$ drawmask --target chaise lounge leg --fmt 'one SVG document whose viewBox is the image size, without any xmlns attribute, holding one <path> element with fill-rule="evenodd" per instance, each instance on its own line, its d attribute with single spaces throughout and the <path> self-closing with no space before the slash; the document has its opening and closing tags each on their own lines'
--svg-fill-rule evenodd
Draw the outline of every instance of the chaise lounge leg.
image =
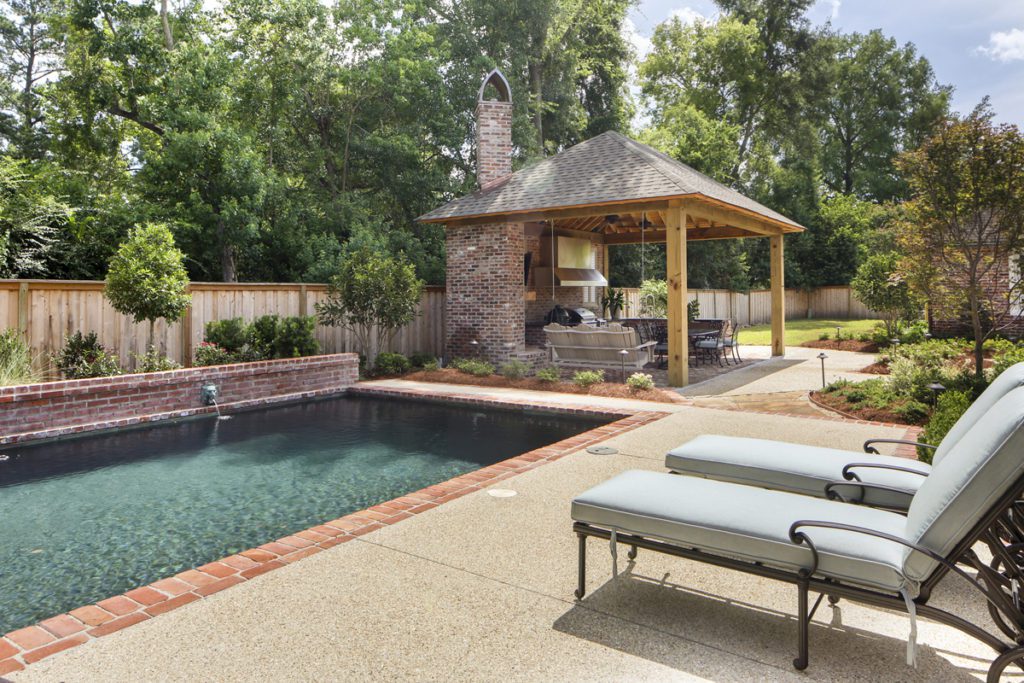
<svg viewBox="0 0 1024 683">
<path fill-rule="evenodd" d="M 806 669 L 809 663 L 808 630 L 808 603 L 809 583 L 806 579 L 797 583 L 798 589 L 798 656 L 793 662 L 793 666 L 798 670 L 802 671 Z"/>
<path fill-rule="evenodd" d="M 631 560 L 635 560 L 637 556 L 638 552 L 637 546 L 631 546 L 627 556 Z"/>
<path fill-rule="evenodd" d="M 586 537 L 583 533 L 578 533 L 578 586 L 574 593 L 576 599 L 582 599 L 585 594 L 586 588 Z"/>
</svg>

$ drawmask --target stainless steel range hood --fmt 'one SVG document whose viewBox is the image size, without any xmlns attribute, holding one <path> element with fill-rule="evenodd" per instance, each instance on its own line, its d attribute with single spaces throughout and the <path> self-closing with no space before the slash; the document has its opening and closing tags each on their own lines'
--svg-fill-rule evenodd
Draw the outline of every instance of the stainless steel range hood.
<svg viewBox="0 0 1024 683">
<path fill-rule="evenodd" d="M 535 271 L 535 282 L 542 286 L 550 286 L 554 277 L 554 286 L 570 287 L 577 286 L 591 286 L 604 287 L 608 284 L 606 279 L 600 271 L 592 268 L 563 268 L 537 267 Z"/>
<path fill-rule="evenodd" d="M 547 236 L 541 240 L 540 256 L 542 261 L 535 270 L 535 283 L 539 286 L 553 286 L 570 287 L 605 287 L 608 283 L 603 274 L 595 268 L 595 252 L 592 242 L 586 239 L 558 236 L 552 245 L 551 237 Z"/>
</svg>

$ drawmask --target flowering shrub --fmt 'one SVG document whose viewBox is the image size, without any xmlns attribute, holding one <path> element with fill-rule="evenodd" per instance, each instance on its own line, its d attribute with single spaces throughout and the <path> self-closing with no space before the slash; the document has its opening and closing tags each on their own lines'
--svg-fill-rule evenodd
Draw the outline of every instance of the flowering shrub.
<svg viewBox="0 0 1024 683">
<path fill-rule="evenodd" d="M 601 370 L 583 370 L 575 372 L 572 382 L 578 386 L 586 388 L 604 381 L 604 372 Z"/>
<path fill-rule="evenodd" d="M 655 385 L 652 375 L 639 372 L 635 372 L 626 380 L 626 384 L 631 391 L 635 392 L 653 389 Z"/>
<path fill-rule="evenodd" d="M 199 344 L 195 350 L 195 366 L 207 366 L 228 364 L 236 361 L 230 352 L 214 343 L 204 341 Z"/>
</svg>

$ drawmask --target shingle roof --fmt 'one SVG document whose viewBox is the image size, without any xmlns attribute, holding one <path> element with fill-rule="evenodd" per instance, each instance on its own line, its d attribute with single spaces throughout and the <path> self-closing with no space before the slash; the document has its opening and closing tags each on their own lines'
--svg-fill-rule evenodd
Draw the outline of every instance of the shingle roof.
<svg viewBox="0 0 1024 683">
<path fill-rule="evenodd" d="M 520 170 L 472 194 L 452 201 L 420 217 L 418 221 L 442 223 L 452 219 L 499 214 L 509 214 L 562 208 L 698 195 L 727 204 L 798 229 L 803 227 L 788 218 L 660 152 L 613 131 L 609 131 Z"/>
</svg>

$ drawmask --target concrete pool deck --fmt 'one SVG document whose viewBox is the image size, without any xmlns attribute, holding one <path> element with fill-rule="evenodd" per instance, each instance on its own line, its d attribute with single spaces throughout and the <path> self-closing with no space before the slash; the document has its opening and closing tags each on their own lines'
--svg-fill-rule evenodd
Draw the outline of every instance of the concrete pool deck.
<svg viewBox="0 0 1024 683">
<path fill-rule="evenodd" d="M 625 469 L 661 470 L 666 449 L 707 431 L 855 448 L 868 436 L 902 436 L 903 430 L 842 421 L 754 414 L 679 406 L 669 416 L 603 442 L 621 451 L 611 456 L 577 452 L 500 482 L 496 487 L 516 491 L 515 497 L 496 498 L 481 490 L 148 621 L 42 661 L 10 676 L 14 681 L 327 679 L 472 680 L 803 680 L 972 680 L 981 675 L 994 654 L 956 631 L 922 620 L 918 670 L 904 664 L 907 617 L 843 602 L 841 625 L 831 625 L 831 610 L 820 610 L 811 631 L 811 668 L 802 676 L 790 668 L 795 646 L 795 588 L 645 551 L 619 579 L 610 579 L 610 559 L 600 543 L 592 543 L 588 596 L 578 604 L 574 599 L 576 540 L 570 529 L 569 502 L 579 492 Z M 962 605 L 977 622 L 988 623 L 982 607 L 966 587 L 951 581 L 935 594 L 935 605 Z"/>
</svg>

